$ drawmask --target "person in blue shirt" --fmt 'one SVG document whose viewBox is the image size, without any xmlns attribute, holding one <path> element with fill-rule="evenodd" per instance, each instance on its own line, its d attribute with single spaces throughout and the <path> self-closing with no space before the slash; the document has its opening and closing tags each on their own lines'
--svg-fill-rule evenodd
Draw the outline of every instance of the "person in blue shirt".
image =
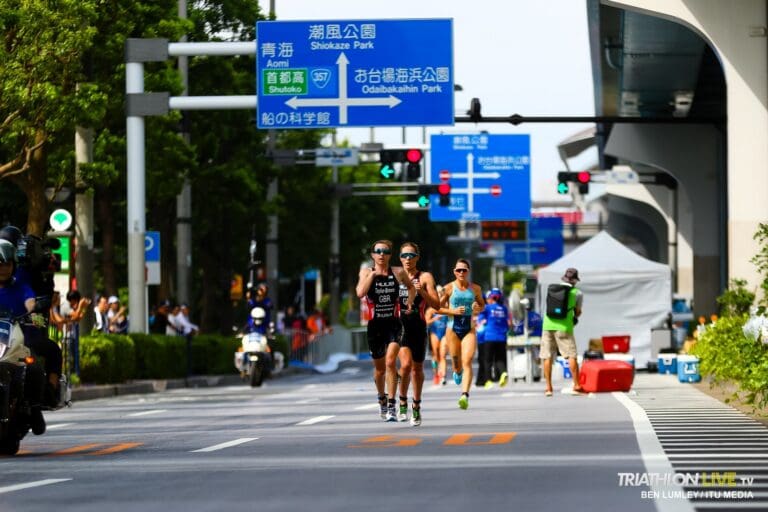
<svg viewBox="0 0 768 512">
<path fill-rule="evenodd" d="M 273 303 L 268 296 L 268 287 L 266 283 L 261 283 L 256 288 L 255 292 L 249 289 L 247 298 L 248 322 L 248 332 L 259 332 L 263 334 L 267 334 L 271 320 L 271 315 L 273 307 Z M 263 321 L 257 325 L 254 320 L 250 315 L 251 310 L 256 307 L 260 307 L 264 310 L 265 314 Z"/>
<path fill-rule="evenodd" d="M 487 304 L 481 314 L 485 320 L 484 341 L 481 346 L 479 356 L 483 361 L 483 366 L 486 372 L 484 384 L 486 388 L 492 387 L 494 382 L 498 382 L 500 387 L 504 387 L 508 379 L 506 360 L 507 336 L 509 329 L 509 312 L 502 299 L 502 293 L 500 289 L 494 288 L 488 293 Z"/>
<path fill-rule="evenodd" d="M 13 320 L 33 311 L 35 304 L 35 296 L 31 287 L 15 278 L 14 273 L 16 265 L 16 246 L 8 240 L 0 239 L 0 315 Z M 41 397 L 31 403 L 30 423 L 35 436 L 45 433 L 46 427 L 41 408 Z M 26 330 L 24 330 L 25 344 L 29 345 Z"/>
</svg>

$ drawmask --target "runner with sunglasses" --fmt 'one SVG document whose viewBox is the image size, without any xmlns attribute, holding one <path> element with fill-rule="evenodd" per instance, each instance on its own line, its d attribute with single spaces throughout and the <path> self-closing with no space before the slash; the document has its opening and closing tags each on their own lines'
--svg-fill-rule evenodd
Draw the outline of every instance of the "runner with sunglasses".
<svg viewBox="0 0 768 512">
<path fill-rule="evenodd" d="M 403 326 L 400 319 L 401 311 L 399 296 L 399 284 L 405 285 L 409 297 L 403 302 L 405 311 L 412 310 L 416 294 L 416 290 L 406 271 L 400 267 L 389 267 L 393 244 L 388 240 L 378 240 L 372 245 L 371 254 L 374 263 L 373 267 L 365 267 L 360 270 L 356 291 L 358 297 L 367 302 L 368 310 L 367 338 L 370 353 L 374 363 L 373 379 L 377 390 L 381 418 L 387 421 L 397 421 L 396 408 L 397 378 L 396 361 L 399 344 L 403 334 Z"/>
<path fill-rule="evenodd" d="M 419 270 L 417 266 L 420 256 L 419 248 L 416 243 L 406 242 L 401 245 L 399 257 L 404 269 L 416 290 L 417 294 L 411 310 L 407 311 L 407 301 L 409 297 L 408 289 L 401 283 L 399 298 L 401 310 L 405 311 L 401 316 L 404 329 L 404 334 L 401 340 L 398 355 L 400 363 L 400 388 L 398 421 L 408 421 L 408 415 L 407 392 L 412 377 L 413 380 L 413 399 L 411 419 L 411 426 L 419 426 L 421 422 L 421 396 L 424 379 L 423 364 L 426 356 L 427 336 L 425 313 L 426 306 L 439 307 L 439 300 L 433 275 L 428 272 Z"/>
<path fill-rule="evenodd" d="M 456 279 L 444 287 L 445 294 L 442 299 L 439 312 L 450 315 L 446 332 L 446 337 L 452 360 L 454 382 L 462 387 L 462 394 L 458 402 L 460 409 L 467 409 L 469 404 L 469 391 L 472 381 L 472 363 L 477 345 L 476 333 L 472 321 L 472 315 L 481 312 L 485 306 L 480 286 L 472 283 L 468 279 L 470 271 L 469 261 L 465 259 L 458 259 L 454 267 L 454 272 Z"/>
</svg>

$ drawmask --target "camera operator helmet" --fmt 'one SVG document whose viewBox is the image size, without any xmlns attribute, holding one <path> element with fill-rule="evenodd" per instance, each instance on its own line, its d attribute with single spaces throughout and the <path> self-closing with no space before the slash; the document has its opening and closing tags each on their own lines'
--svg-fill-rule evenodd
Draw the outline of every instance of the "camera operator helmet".
<svg viewBox="0 0 768 512">
<path fill-rule="evenodd" d="M 15 245 L 11 242 L 4 239 L 0 239 L 0 263 L 16 263 L 16 249 Z"/>
<path fill-rule="evenodd" d="M 22 237 L 22 233 L 20 229 L 11 225 L 0 228 L 0 239 L 6 240 L 10 242 L 15 246 L 19 243 L 18 242 Z"/>
</svg>

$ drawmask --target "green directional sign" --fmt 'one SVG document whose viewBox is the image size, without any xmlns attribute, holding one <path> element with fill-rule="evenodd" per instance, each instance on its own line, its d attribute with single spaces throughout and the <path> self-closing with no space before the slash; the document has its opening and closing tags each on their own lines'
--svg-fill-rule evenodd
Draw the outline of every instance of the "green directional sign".
<svg viewBox="0 0 768 512">
<path fill-rule="evenodd" d="M 262 77 L 262 93 L 268 95 L 307 95 L 307 68 L 303 69 L 271 69 L 263 70 Z"/>
</svg>

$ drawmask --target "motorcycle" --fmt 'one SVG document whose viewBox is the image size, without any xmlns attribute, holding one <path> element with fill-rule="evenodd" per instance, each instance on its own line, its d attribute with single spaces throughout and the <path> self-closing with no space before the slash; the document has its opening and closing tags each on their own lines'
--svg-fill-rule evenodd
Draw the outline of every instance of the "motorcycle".
<svg viewBox="0 0 768 512">
<path fill-rule="evenodd" d="M 21 321 L 29 315 L 14 318 L 6 314 L 0 314 L 0 454 L 15 455 L 19 450 L 21 441 L 32 427 L 32 406 L 42 407 L 46 376 L 41 364 L 25 344 Z"/>
<path fill-rule="evenodd" d="M 279 352 L 273 352 L 270 346 L 270 340 L 274 335 L 274 325 L 270 324 L 265 332 L 261 332 L 266 313 L 263 308 L 256 307 L 251 310 L 250 314 L 254 325 L 241 334 L 241 345 L 234 356 L 234 365 L 244 379 L 250 382 L 251 387 L 260 387 L 264 379 L 269 377 L 274 372 L 279 372 L 283 366 L 283 355 Z"/>
</svg>

